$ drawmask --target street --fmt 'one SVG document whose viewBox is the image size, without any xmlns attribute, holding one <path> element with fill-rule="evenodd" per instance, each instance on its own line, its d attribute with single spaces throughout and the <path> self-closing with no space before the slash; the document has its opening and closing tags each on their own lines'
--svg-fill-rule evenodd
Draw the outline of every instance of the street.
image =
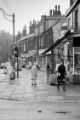
<svg viewBox="0 0 80 120">
<path fill-rule="evenodd" d="M 62 88 L 59 92 L 56 86 L 51 86 L 46 84 L 46 73 L 43 71 L 38 71 L 37 85 L 36 86 L 32 86 L 31 74 L 31 70 L 28 70 L 24 69 L 19 73 L 19 77 L 17 80 L 17 77 L 14 81 L 10 82 L 6 74 L 6 78 L 8 79 L 4 79 L 4 75 L 0 80 L 0 115 L 1 120 L 39 120 L 79 120 L 80 118 L 80 86 L 72 86 L 74 85 L 67 86 L 65 93 Z M 1 74 L 3 74 L 2 72 Z M 2 81 L 1 79 L 3 79 Z"/>
<path fill-rule="evenodd" d="M 0 19 L 0 120 L 80 120 L 80 19 L 79 21 L 80 15 L 80 0 L 41 0 L 11 0 L 0 0 L 0 10 L 1 14 Z"/>
</svg>

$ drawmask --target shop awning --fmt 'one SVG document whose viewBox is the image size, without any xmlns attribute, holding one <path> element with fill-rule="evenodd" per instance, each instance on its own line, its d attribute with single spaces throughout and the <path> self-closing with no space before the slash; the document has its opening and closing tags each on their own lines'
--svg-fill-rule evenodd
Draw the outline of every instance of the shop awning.
<svg viewBox="0 0 80 120">
<path fill-rule="evenodd" d="M 63 41 L 70 33 L 69 29 L 68 31 L 66 31 L 64 35 L 58 39 L 55 43 L 42 53 L 43 55 L 49 51 L 53 49 Z"/>
<path fill-rule="evenodd" d="M 48 48 L 44 49 L 39 49 L 39 55 L 42 56 L 42 55 L 47 49 Z M 47 55 L 52 53 L 50 52 L 52 51 L 50 51 L 46 53 Z"/>
</svg>

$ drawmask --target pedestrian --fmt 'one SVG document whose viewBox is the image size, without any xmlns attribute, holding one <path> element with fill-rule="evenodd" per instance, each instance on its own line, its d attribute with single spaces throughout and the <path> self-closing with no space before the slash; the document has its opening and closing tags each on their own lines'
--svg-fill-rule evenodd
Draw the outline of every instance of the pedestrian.
<svg viewBox="0 0 80 120">
<path fill-rule="evenodd" d="M 29 61 L 29 69 L 31 69 L 32 65 L 31 61 Z"/>
<path fill-rule="evenodd" d="M 36 85 L 37 75 L 37 66 L 35 62 L 32 67 L 32 85 Z"/>
<path fill-rule="evenodd" d="M 57 85 L 58 89 L 60 89 L 60 85 L 63 85 L 63 89 L 65 92 L 65 85 L 66 73 L 66 69 L 64 63 L 63 59 L 62 61 L 61 59 L 61 63 L 58 68 L 58 78 L 57 76 L 58 87 Z"/>
<path fill-rule="evenodd" d="M 12 69 L 9 76 L 10 76 L 10 82 L 9 80 L 10 84 L 14 84 L 15 82 L 16 75 L 15 72 L 14 68 L 12 66 Z"/>
<path fill-rule="evenodd" d="M 47 82 L 49 85 L 49 78 L 51 69 L 49 63 L 47 63 L 46 70 Z"/>
</svg>

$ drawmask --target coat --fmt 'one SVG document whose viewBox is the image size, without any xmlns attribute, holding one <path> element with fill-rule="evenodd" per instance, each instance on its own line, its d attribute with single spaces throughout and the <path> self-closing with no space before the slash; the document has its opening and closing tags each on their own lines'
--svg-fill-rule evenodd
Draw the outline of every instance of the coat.
<svg viewBox="0 0 80 120">
<path fill-rule="evenodd" d="M 37 69 L 36 65 L 33 65 L 32 68 L 32 80 L 36 80 L 37 78 Z"/>
</svg>

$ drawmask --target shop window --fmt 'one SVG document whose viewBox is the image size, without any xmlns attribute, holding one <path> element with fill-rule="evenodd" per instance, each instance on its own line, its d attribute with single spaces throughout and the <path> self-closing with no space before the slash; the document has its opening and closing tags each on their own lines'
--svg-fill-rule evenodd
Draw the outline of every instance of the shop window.
<svg viewBox="0 0 80 120">
<path fill-rule="evenodd" d="M 75 54 L 75 67 L 80 67 L 80 54 Z"/>
<path fill-rule="evenodd" d="M 70 18 L 68 18 L 68 29 L 70 29 Z"/>
<path fill-rule="evenodd" d="M 26 50 L 26 44 L 24 42 L 24 53 Z"/>
</svg>

